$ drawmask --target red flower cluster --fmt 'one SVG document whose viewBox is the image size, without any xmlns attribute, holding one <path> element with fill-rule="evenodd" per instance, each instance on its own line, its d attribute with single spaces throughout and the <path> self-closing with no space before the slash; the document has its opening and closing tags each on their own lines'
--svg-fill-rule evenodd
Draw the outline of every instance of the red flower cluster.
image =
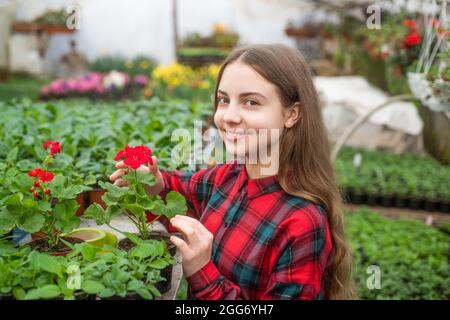
<svg viewBox="0 0 450 320">
<path fill-rule="evenodd" d="M 410 19 L 406 19 L 405 21 L 404 19 L 403 25 L 408 27 L 413 30 L 416 30 L 416 22 L 414 20 Z"/>
<path fill-rule="evenodd" d="M 403 43 L 408 47 L 419 45 L 421 42 L 421 36 L 415 31 L 414 31 L 404 38 Z"/>
<path fill-rule="evenodd" d="M 417 31 L 417 26 L 415 21 L 411 19 L 408 19 L 404 20 L 403 25 L 408 27 L 410 29 L 410 33 L 403 39 L 403 42 L 405 46 L 410 47 L 421 44 L 421 37 L 419 33 Z"/>
<path fill-rule="evenodd" d="M 51 140 L 47 140 L 43 145 L 43 147 L 46 151 L 50 146 L 50 153 L 51 155 L 60 153 L 61 151 L 60 142 L 56 141 L 55 142 Z"/>
<path fill-rule="evenodd" d="M 54 176 L 55 175 L 51 172 L 47 172 L 45 171 L 41 168 L 37 168 L 28 172 L 28 174 L 29 176 L 38 178 L 40 181 L 45 182 L 49 182 L 53 180 Z M 35 185 L 36 187 L 36 183 L 35 181 Z M 37 183 L 39 183 L 38 181 Z"/>
<path fill-rule="evenodd" d="M 41 188 L 43 192 L 47 195 L 51 193 L 50 189 L 46 188 L 45 185 L 44 185 L 39 182 L 40 181 L 45 182 L 49 182 L 53 180 L 54 176 L 55 175 L 51 172 L 47 172 L 45 171 L 41 168 L 37 168 L 28 172 L 29 176 L 37 178 L 39 181 L 34 182 L 33 187 L 30 187 L 29 191 L 30 191 L 36 199 L 39 195 L 39 191 Z"/>
<path fill-rule="evenodd" d="M 151 157 L 152 153 L 151 149 L 143 145 L 141 146 L 137 146 L 133 148 L 126 145 L 124 149 L 119 151 L 114 159 L 116 161 L 124 158 L 124 163 L 134 169 L 138 169 L 141 165 L 149 163 L 153 164 Z"/>
</svg>

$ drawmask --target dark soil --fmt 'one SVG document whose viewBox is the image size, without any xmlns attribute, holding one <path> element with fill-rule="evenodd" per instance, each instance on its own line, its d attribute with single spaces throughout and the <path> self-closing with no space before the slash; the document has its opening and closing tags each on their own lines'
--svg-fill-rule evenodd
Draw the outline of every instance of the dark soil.
<svg viewBox="0 0 450 320">
<path fill-rule="evenodd" d="M 34 250 L 41 252 L 48 252 L 55 255 L 64 255 L 70 252 L 72 250 L 62 242 L 60 241 L 55 247 L 51 248 L 49 248 L 48 244 L 46 239 L 36 239 L 26 244 Z M 63 237 L 64 240 L 73 244 L 77 243 L 81 243 L 84 241 L 78 238 L 67 237 Z"/>
</svg>

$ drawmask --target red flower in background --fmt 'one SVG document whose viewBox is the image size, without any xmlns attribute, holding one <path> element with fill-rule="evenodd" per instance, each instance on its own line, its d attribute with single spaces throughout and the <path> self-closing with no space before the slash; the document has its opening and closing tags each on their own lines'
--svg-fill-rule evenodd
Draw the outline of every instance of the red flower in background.
<svg viewBox="0 0 450 320">
<path fill-rule="evenodd" d="M 54 176 L 55 175 L 51 172 L 45 172 L 40 176 L 39 180 L 40 180 L 44 182 L 49 182 L 53 180 Z"/>
<path fill-rule="evenodd" d="M 153 164 L 151 157 L 152 153 L 151 149 L 143 145 L 141 146 L 137 146 L 133 148 L 126 145 L 124 149 L 119 151 L 114 159 L 116 161 L 124 158 L 124 163 L 134 169 L 138 169 L 141 165 L 149 163 Z"/>
<path fill-rule="evenodd" d="M 51 140 L 47 140 L 43 145 L 43 147 L 46 151 L 50 146 L 50 153 L 51 155 L 60 153 L 61 151 L 60 142 L 56 141 L 55 142 Z"/>
<path fill-rule="evenodd" d="M 403 25 L 408 27 L 414 30 L 416 30 L 416 22 L 414 20 L 410 19 L 406 19 L 405 21 L 404 19 Z"/>
<path fill-rule="evenodd" d="M 28 174 L 29 176 L 38 178 L 40 181 L 45 182 L 49 182 L 53 180 L 54 176 L 55 175 L 51 172 L 47 172 L 45 171 L 41 168 L 37 168 L 28 172 Z M 35 188 L 37 184 L 35 181 Z"/>
<path fill-rule="evenodd" d="M 403 41 L 404 44 L 409 47 L 413 46 L 418 45 L 421 43 L 421 36 L 416 32 L 412 32 L 412 33 L 405 37 Z"/>
<path fill-rule="evenodd" d="M 60 142 L 54 142 L 51 147 L 50 154 L 57 154 L 61 152 Z"/>
<path fill-rule="evenodd" d="M 34 169 L 28 172 L 28 175 L 32 177 L 39 177 L 44 173 L 46 172 L 41 168 L 37 168 L 35 169 Z"/>
</svg>

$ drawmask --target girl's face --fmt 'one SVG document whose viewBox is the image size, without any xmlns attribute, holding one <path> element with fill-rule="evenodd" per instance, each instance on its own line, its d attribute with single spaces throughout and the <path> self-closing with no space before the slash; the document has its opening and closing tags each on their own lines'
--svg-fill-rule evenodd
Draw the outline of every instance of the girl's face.
<svg viewBox="0 0 450 320">
<path fill-rule="evenodd" d="M 288 111 L 283 106 L 279 98 L 276 86 L 268 81 L 248 65 L 243 63 L 238 60 L 226 66 L 221 78 L 218 90 L 218 103 L 214 119 L 216 125 L 229 153 L 239 158 L 244 157 L 248 161 L 250 155 L 252 160 L 258 153 L 265 155 L 270 153 L 274 145 L 278 142 L 278 138 L 289 119 Z M 263 152 L 262 148 L 267 148 Z"/>
</svg>

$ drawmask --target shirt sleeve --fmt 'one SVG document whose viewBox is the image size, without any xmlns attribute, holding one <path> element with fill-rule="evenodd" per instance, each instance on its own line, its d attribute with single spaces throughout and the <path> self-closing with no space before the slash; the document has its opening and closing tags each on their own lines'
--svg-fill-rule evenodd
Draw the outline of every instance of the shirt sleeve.
<svg viewBox="0 0 450 320">
<path fill-rule="evenodd" d="M 292 222 L 287 225 L 289 229 L 285 229 L 279 234 L 288 234 L 286 240 L 279 241 L 282 245 L 280 250 L 278 245 L 274 245 L 273 249 L 268 258 L 275 257 L 272 270 L 270 274 L 268 284 L 260 297 L 261 300 L 312 300 L 325 298 L 322 288 L 322 278 L 331 248 L 331 244 L 328 224 L 322 223 L 325 219 L 316 217 L 309 219 L 313 215 L 305 214 L 301 219 L 294 218 Z M 189 294 L 193 299 L 214 300 L 218 299 L 233 300 L 243 299 L 240 287 L 222 275 L 211 260 L 205 266 L 194 274 L 187 278 L 189 285 Z"/>
</svg>

